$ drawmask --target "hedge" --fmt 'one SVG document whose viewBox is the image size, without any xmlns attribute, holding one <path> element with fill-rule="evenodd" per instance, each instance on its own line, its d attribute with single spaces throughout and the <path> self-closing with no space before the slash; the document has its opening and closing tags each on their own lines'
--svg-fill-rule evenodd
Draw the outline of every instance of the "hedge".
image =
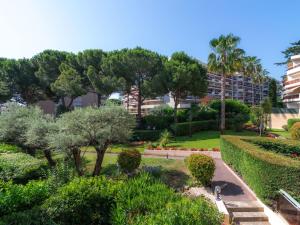
<svg viewBox="0 0 300 225">
<path fill-rule="evenodd" d="M 290 128 L 295 124 L 293 123 L 300 122 L 300 118 L 290 118 L 292 119 L 288 119 L 287 123 L 288 129 L 288 130 L 292 129 Z"/>
<path fill-rule="evenodd" d="M 159 130 L 134 130 L 133 134 L 131 138 L 131 141 L 155 141 L 159 139 L 160 137 L 161 131 Z"/>
<path fill-rule="evenodd" d="M 218 121 L 214 120 L 207 120 L 205 121 L 198 121 L 188 122 L 173 124 L 171 127 L 172 131 L 177 135 L 175 136 L 182 136 L 189 135 L 190 127 L 190 123 L 191 125 L 191 132 L 193 133 L 205 130 L 218 130 Z"/>
<path fill-rule="evenodd" d="M 22 153 L 4 153 L 0 154 L 0 179 L 2 179 L 6 181 L 11 180 L 12 180 L 16 183 L 25 183 L 29 180 L 35 179 L 39 178 L 44 175 L 44 170 L 47 166 L 45 162 L 45 161 L 35 158 L 28 154 Z"/>
<path fill-rule="evenodd" d="M 268 204 L 275 200 L 278 194 L 279 189 L 283 189 L 290 193 L 297 198 L 300 196 L 300 161 L 269 151 L 264 150 L 258 146 L 248 142 L 237 136 L 221 136 L 221 152 L 222 158 L 225 162 L 233 167 L 233 169 L 237 171 L 254 191 L 257 195 L 260 198 Z"/>
<path fill-rule="evenodd" d="M 300 154 L 300 142 L 298 141 L 282 139 L 266 138 L 258 137 L 254 137 L 252 138 L 243 138 L 243 140 L 253 143 L 265 149 L 266 150 L 271 151 L 289 156 L 294 153 Z"/>
</svg>

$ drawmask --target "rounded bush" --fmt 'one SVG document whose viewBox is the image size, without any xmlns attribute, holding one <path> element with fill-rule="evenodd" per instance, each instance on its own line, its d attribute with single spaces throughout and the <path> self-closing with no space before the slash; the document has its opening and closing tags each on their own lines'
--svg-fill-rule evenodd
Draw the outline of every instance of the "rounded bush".
<svg viewBox="0 0 300 225">
<path fill-rule="evenodd" d="M 135 149 L 130 149 L 132 150 L 124 150 L 119 154 L 118 159 L 118 164 L 123 172 L 129 173 L 134 171 L 134 170 L 138 168 L 141 162 L 141 155 L 139 151 Z"/>
<path fill-rule="evenodd" d="M 296 140 L 300 140 L 300 122 L 295 122 L 290 131 L 292 139 Z"/>
<path fill-rule="evenodd" d="M 208 156 L 200 154 L 193 154 L 186 158 L 186 162 L 187 166 L 193 177 L 203 185 L 208 185 L 211 181 L 212 180 L 215 169 L 215 165 L 214 162 L 212 158 Z"/>
</svg>

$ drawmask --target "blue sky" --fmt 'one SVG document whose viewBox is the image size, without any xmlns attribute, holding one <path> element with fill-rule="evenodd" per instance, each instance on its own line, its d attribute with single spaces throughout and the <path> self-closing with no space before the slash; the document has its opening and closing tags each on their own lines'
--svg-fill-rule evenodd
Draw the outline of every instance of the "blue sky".
<svg viewBox="0 0 300 225">
<path fill-rule="evenodd" d="M 129 47 L 141 46 L 169 56 L 175 51 L 185 51 L 189 54 L 205 62 L 210 51 L 209 42 L 212 38 L 217 37 L 221 34 L 232 33 L 241 37 L 242 41 L 240 46 L 246 50 L 247 54 L 256 56 L 262 59 L 263 64 L 273 77 L 279 78 L 284 74 L 285 68 L 273 65 L 282 59 L 281 51 L 287 47 L 289 43 L 300 39 L 300 18 L 299 13 L 300 1 L 294 0 L 197 0 L 79 0 L 0 0 L 0 57 L 11 57 L 15 58 L 30 57 L 45 49 L 56 49 L 76 52 L 90 48 L 100 48 L 106 50 L 111 50 Z"/>
</svg>

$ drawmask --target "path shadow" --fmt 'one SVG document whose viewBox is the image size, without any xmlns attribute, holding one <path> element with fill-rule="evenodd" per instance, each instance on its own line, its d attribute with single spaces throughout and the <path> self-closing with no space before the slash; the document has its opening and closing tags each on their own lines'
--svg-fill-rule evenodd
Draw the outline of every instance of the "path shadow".
<svg viewBox="0 0 300 225">
<path fill-rule="evenodd" d="M 224 181 L 213 181 L 212 184 L 212 188 L 213 192 L 216 186 L 220 186 L 222 188 L 221 195 L 226 196 L 232 196 L 243 195 L 244 193 L 243 189 L 239 186 L 233 183 Z"/>
<path fill-rule="evenodd" d="M 169 186 L 173 188 L 179 190 L 177 189 L 182 189 L 188 182 L 190 178 L 187 174 L 181 171 L 175 170 L 163 170 L 161 176 L 162 181 L 165 183 Z"/>
</svg>

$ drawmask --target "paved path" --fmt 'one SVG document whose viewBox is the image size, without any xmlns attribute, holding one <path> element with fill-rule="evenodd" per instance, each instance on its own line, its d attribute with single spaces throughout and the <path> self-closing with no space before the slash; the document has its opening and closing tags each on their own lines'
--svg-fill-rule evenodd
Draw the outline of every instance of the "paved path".
<svg viewBox="0 0 300 225">
<path fill-rule="evenodd" d="M 214 159 L 216 166 L 216 168 L 212 183 L 212 187 L 214 191 L 215 186 L 221 186 L 222 190 L 221 192 L 222 198 L 225 201 L 250 201 L 257 200 L 255 196 L 249 191 L 249 189 L 246 184 L 239 179 L 238 179 L 236 174 L 225 164 L 221 158 L 220 153 L 216 155 L 215 155 Z M 150 154 L 143 154 L 143 157 L 156 158 L 166 158 L 166 156 Z M 169 156 L 169 158 L 174 159 L 184 159 L 184 157 L 176 156 Z"/>
</svg>

